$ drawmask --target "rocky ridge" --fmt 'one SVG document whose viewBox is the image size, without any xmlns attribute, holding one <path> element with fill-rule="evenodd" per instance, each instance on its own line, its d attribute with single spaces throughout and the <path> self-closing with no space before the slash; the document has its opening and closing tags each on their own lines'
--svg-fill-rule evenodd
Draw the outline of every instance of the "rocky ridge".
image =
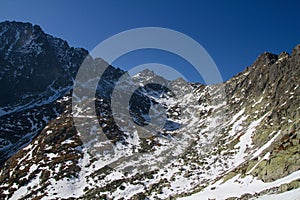
<svg viewBox="0 0 300 200">
<path fill-rule="evenodd" d="M 24 140 L 28 131 L 24 130 L 26 134 L 18 136 L 19 140 L 29 144 L 10 157 L 0 169 L 0 184 L 1 198 L 6 199 L 164 199 L 182 198 L 180 197 L 204 199 L 212 198 L 221 199 L 256 199 L 263 195 L 275 194 L 299 188 L 300 184 L 300 155 L 299 148 L 300 134 L 299 130 L 300 100 L 299 75 L 300 69 L 300 44 L 290 54 L 284 52 L 278 56 L 270 53 L 264 53 L 247 69 L 223 84 L 209 86 L 187 83 L 182 80 L 166 81 L 165 84 L 188 92 L 177 96 L 156 85 L 143 85 L 143 80 L 156 79 L 156 75 L 147 71 L 133 78 L 141 83 L 140 89 L 133 94 L 131 116 L 134 120 L 124 127 L 117 126 L 112 115 L 110 100 L 111 93 L 116 82 L 125 72 L 111 67 L 100 82 L 96 100 L 97 114 L 97 122 L 114 148 L 114 154 L 94 154 L 95 146 L 102 146 L 96 142 L 91 146 L 76 129 L 73 118 L 81 114 L 82 110 L 72 110 L 72 96 L 69 89 L 62 92 L 51 101 L 41 107 L 27 108 L 11 114 L 3 115 L 0 120 L 19 119 L 23 115 L 24 121 L 19 127 L 24 127 L 25 122 L 31 116 L 39 115 L 45 107 L 45 113 L 54 109 L 56 113 L 49 115 L 48 121 L 44 121 L 27 140 Z M 152 136 L 142 137 L 133 130 L 144 132 L 147 121 L 147 113 L 151 105 L 160 103 L 166 109 L 168 124 L 161 130 Z M 177 150 L 179 154 L 158 165 L 151 161 L 151 154 L 163 159 L 169 150 Z M 141 162 L 148 163 L 147 169 L 139 170 L 124 170 L 133 166 L 138 168 Z M 9 125 L 13 121 L 5 121 L 1 127 L 1 138 L 7 139 L 7 132 L 2 131 L 5 124 Z M 129 88 L 132 83 L 131 76 L 125 79 Z M 18 49 L 11 48 L 11 61 Z M 227 191 L 228 184 L 232 188 L 240 188 L 234 192 Z M 19 101 L 17 97 L 9 97 L 19 104 L 27 104 Z M 14 126 L 9 134 L 15 134 L 16 129 Z M 88 141 L 93 141 L 93 133 L 88 137 Z M 38 101 L 40 94 L 30 100 Z M 36 123 L 41 122 L 40 118 L 36 117 Z M 132 162 L 125 161 L 133 158 L 137 158 Z M 41 64 L 38 58 L 31 58 Z M 145 155 L 150 157 L 145 159 L 140 155 Z M 55 50 L 65 52 L 64 48 Z M 5 29 L 1 29 L 1 38 Z M 31 48 L 21 45 L 23 49 Z M 33 27 L 25 23 L 25 27 Z M 187 141 L 187 146 L 181 144 Z M 115 156 L 115 162 L 111 156 Z"/>
</svg>

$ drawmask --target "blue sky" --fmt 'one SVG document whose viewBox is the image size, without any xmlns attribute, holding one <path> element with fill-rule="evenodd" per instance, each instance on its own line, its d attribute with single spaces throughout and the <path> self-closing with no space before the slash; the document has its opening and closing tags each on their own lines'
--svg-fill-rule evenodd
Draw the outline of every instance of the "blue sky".
<svg viewBox="0 0 300 200">
<path fill-rule="evenodd" d="M 252 64 L 259 54 L 266 51 L 278 54 L 283 51 L 291 51 L 300 41 L 300 1 L 294 0 L 277 1 L 267 0 L 261 1 L 257 0 L 245 1 L 232 0 L 206 1 L 197 0 L 193 1 L 163 0 L 139 1 L 135 0 L 127 1 L 79 1 L 63 0 L 41 1 L 1 0 L 0 5 L 0 21 L 11 20 L 30 22 L 41 26 L 45 32 L 66 40 L 72 46 L 85 48 L 91 50 L 100 42 L 109 37 L 122 31 L 134 28 L 151 26 L 169 28 L 183 33 L 193 38 L 205 48 L 217 65 L 224 80 L 228 79 Z M 202 81 L 195 74 L 192 67 L 185 61 L 170 53 L 152 50 L 144 50 L 131 53 L 122 57 L 113 64 L 127 70 L 132 67 L 146 63 L 161 63 L 175 68 L 191 81 Z"/>
</svg>

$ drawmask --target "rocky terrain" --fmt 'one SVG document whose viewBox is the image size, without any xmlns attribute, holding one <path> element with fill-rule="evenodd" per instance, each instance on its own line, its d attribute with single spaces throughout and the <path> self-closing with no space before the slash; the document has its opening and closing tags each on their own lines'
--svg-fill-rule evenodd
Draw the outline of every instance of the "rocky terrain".
<svg viewBox="0 0 300 200">
<path fill-rule="evenodd" d="M 28 23 L 10 22 L 2 22 L 0 26 L 0 89 L 2 93 L 0 101 L 0 163 L 2 164 L 9 157 L 26 144 L 45 127 L 48 122 L 58 116 L 65 109 L 55 102 L 57 99 L 63 97 L 65 93 L 70 91 L 74 78 L 81 63 L 88 53 L 85 50 L 72 48 L 64 41 L 44 33 L 40 27 L 36 25 L 34 26 Z"/>
<path fill-rule="evenodd" d="M 89 57 L 87 51 L 70 47 L 65 41 L 46 34 L 38 27 L 27 23 L 11 22 L 2 22 L 0 26 L 0 85 L 3 96 L 0 101 L 0 153 L 1 157 L 0 180 L 0 199 L 182 199 L 273 199 L 279 197 L 286 199 L 298 199 L 300 192 L 300 86 L 300 45 L 296 46 L 290 55 L 284 52 L 279 55 L 268 53 L 261 54 L 253 64 L 227 82 L 214 85 L 203 85 L 199 83 L 188 83 L 181 79 L 170 81 L 163 79 L 147 69 L 131 78 L 126 72 L 109 66 L 99 82 L 95 99 L 81 99 L 79 103 L 88 104 L 90 100 L 96 103 L 96 117 L 92 118 L 83 110 L 78 107 L 72 107 L 73 100 L 72 88 L 77 71 L 84 59 L 89 59 L 91 63 L 101 66 L 102 61 Z M 140 87 L 133 92 L 129 102 L 130 117 L 115 114 L 111 101 L 117 84 L 121 85 L 119 93 L 122 99 L 122 91 L 130 91 L 136 81 Z M 157 117 L 158 122 L 165 120 L 161 127 L 156 129 L 150 126 L 151 122 L 150 116 L 160 113 L 157 105 L 161 105 L 166 111 L 165 118 Z M 78 131 L 89 130 L 88 134 Z M 93 128 L 90 124 L 99 124 Z M 120 126 L 123 119 L 126 123 Z M 105 135 L 105 140 L 100 139 Z"/>
</svg>

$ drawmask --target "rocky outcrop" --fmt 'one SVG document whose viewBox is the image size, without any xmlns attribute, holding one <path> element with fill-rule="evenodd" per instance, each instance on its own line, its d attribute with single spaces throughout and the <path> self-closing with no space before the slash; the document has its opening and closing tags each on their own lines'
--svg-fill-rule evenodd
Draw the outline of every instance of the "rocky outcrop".
<svg viewBox="0 0 300 200">
<path fill-rule="evenodd" d="M 80 116 L 82 111 L 76 108 L 72 110 L 71 87 L 74 76 L 87 52 L 81 49 L 70 48 L 64 41 L 45 34 L 38 26 L 14 22 L 5 22 L 0 24 L 0 41 L 3 47 L 0 52 L 0 68 L 4 70 L 5 76 L 0 76 L 1 85 L 10 83 L 15 85 L 13 90 L 7 89 L 7 98 L 2 101 L 4 114 L 0 118 L 1 123 L 0 134 L 3 157 L 8 159 L 0 169 L 0 199 L 39 199 L 43 198 L 54 199 L 171 199 L 201 191 L 211 186 L 211 191 L 218 191 L 218 184 L 224 184 L 233 179 L 244 187 L 243 177 L 271 184 L 300 170 L 300 154 L 299 150 L 300 138 L 300 61 L 300 44 L 290 54 L 284 52 L 279 55 L 264 53 L 258 57 L 254 64 L 223 84 L 215 85 L 205 85 L 194 83 L 188 83 L 183 80 L 168 81 L 147 70 L 132 78 L 140 82 L 140 87 L 134 92 L 128 104 L 132 121 L 121 127 L 116 124 L 111 107 L 111 97 L 117 81 L 125 72 L 110 65 L 99 82 L 95 100 L 98 127 L 85 138 L 76 128 L 73 116 Z M 148 114 L 150 106 L 161 104 L 166 111 L 167 122 L 163 128 L 146 137 L 141 137 L 137 132 L 147 131 L 146 125 L 150 122 Z M 242 196 L 227 196 L 226 199 L 247 199 L 269 194 L 282 192 L 299 187 L 299 178 L 295 177 L 283 184 L 254 192 L 245 191 Z M 97 139 L 100 127 L 108 142 L 117 153 L 111 155 Z M 158 84 L 146 84 L 142 81 L 161 80 L 166 86 L 170 85 L 183 93 L 177 96 Z M 29 80 L 38 83 L 45 79 L 42 84 L 32 88 L 21 81 Z M 132 81 L 128 75 L 124 89 L 130 88 Z M 82 125 L 89 125 L 89 116 L 82 116 L 87 117 L 87 121 L 82 120 Z M 18 110 L 8 113 L 17 105 L 22 106 Z M 19 91 L 24 86 L 29 96 Z M 143 171 L 139 170 L 149 163 L 148 170 Z M 168 157 L 167 162 L 156 164 Z M 118 158 L 112 162 L 110 155 Z M 101 154 L 97 154 L 97 150 L 104 150 Z M 28 73 L 32 70 L 40 73 Z M 172 153 L 181 153 L 172 157 Z M 188 145 L 181 148 L 186 141 Z M 22 70 L 17 68 L 23 64 Z M 224 88 L 226 95 L 222 94 Z M 52 100 L 46 101 L 50 96 Z M 98 62 L 90 58 L 92 62 Z"/>
</svg>

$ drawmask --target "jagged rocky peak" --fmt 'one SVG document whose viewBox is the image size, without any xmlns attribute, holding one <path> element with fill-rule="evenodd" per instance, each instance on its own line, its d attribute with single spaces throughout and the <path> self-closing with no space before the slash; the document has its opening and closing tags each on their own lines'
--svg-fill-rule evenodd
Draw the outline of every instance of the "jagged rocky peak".
<svg viewBox="0 0 300 200">
<path fill-rule="evenodd" d="M 155 76 L 156 75 L 153 70 L 147 69 L 145 69 L 135 75 L 136 76 L 150 76 L 148 77 L 152 76 Z"/>
<path fill-rule="evenodd" d="M 39 26 L 21 22 L 7 22 L 0 23 L 0 88 L 1 92 L 0 107 L 0 165 L 8 158 L 33 139 L 44 127 L 47 123 L 62 113 L 62 104 L 56 101 L 61 98 L 72 89 L 73 80 L 83 60 L 89 54 L 85 49 L 69 47 L 66 41 L 52 36 L 45 33 Z"/>
<path fill-rule="evenodd" d="M 124 107 L 131 109 L 130 116 L 123 116 L 123 112 L 113 112 L 111 97 L 120 77 L 126 74 L 121 90 L 130 89 L 133 83 L 124 71 L 109 66 L 99 81 L 97 97 L 95 102 L 97 115 L 96 120 L 79 107 L 72 108 L 72 79 L 87 54 L 86 50 L 69 48 L 66 42 L 46 34 L 36 28 L 37 37 L 29 37 L 38 45 L 29 46 L 19 40 L 22 47 L 14 48 L 13 42 L 0 51 L 0 67 L 8 75 L 8 79 L 0 79 L 0 88 L 8 85 L 12 79 L 15 87 L 13 91 L 24 97 L 19 103 L 20 107 L 9 107 L 16 110 L 1 109 L 8 112 L 0 117 L 0 163 L 9 158 L 0 169 L 0 199 L 170 199 L 191 195 L 190 199 L 249 199 L 264 195 L 283 192 L 300 187 L 300 156 L 299 152 L 300 136 L 300 89 L 299 85 L 300 71 L 300 46 L 295 47 L 291 56 L 284 52 L 278 56 L 270 53 L 264 53 L 258 57 L 254 64 L 238 75 L 223 84 L 210 86 L 186 82 L 182 79 L 169 81 L 157 76 L 149 70 L 142 72 L 139 80 L 150 78 L 165 83 L 169 88 L 183 93 L 173 95 L 167 90 L 156 85 L 148 86 L 141 84 Z M 15 35 L 10 36 L 7 26 L 15 33 L 18 25 L 33 32 L 35 27 L 25 23 L 5 22 L 1 24 L 0 41 L 15 41 Z M 34 88 L 28 92 L 30 98 L 22 95 L 24 80 L 33 84 L 44 84 L 40 91 Z M 26 72 L 21 70 L 19 75 L 14 76 L 14 71 L 20 67 L 34 70 L 26 79 L 22 78 Z M 88 62 L 97 65 L 108 65 L 102 60 L 88 57 Z M 225 86 L 228 103 L 225 102 L 218 86 Z M 162 126 L 150 126 L 150 115 Z M 88 132 L 79 132 L 78 125 L 87 127 Z M 161 105 L 165 111 L 165 117 L 160 117 L 161 111 L 157 105 Z M 212 101 L 213 95 L 223 100 Z M 40 54 L 31 54 L 39 48 Z M 98 139 L 106 136 L 105 142 Z M 87 99 L 83 104 L 94 99 Z"/>
<path fill-rule="evenodd" d="M 278 59 L 278 60 L 282 60 L 290 58 L 290 57 L 289 53 L 285 52 L 283 52 L 279 54 Z"/>
<path fill-rule="evenodd" d="M 299 44 L 293 49 L 292 54 L 292 56 L 299 56 L 300 54 L 300 44 Z"/>
<path fill-rule="evenodd" d="M 278 58 L 278 55 L 272 53 L 266 52 L 265 52 L 261 54 L 254 63 L 253 66 L 262 65 L 270 65 L 274 63 L 275 63 Z"/>
<path fill-rule="evenodd" d="M 1 45 L 1 53 L 5 53 L 5 57 L 9 57 L 10 53 L 26 54 L 30 53 L 34 54 L 38 54 L 42 53 L 42 47 L 47 47 L 47 35 L 43 31 L 39 25 L 33 25 L 29 23 L 15 22 L 9 22 L 7 21 L 0 23 Z"/>
<path fill-rule="evenodd" d="M 37 47 L 40 46 L 46 47 L 50 43 L 58 45 L 64 50 L 70 48 L 67 42 L 63 40 L 49 35 L 44 32 L 41 27 L 37 25 L 33 25 L 30 23 L 17 22 L 13 21 L 13 22 L 6 21 L 1 23 L 0 24 L 0 29 L 1 41 L 2 47 L 1 45 L 2 50 L 8 50 L 12 52 L 16 51 L 22 53 L 22 52 L 26 53 L 26 51 L 37 51 L 34 53 L 39 53 Z"/>
<path fill-rule="evenodd" d="M 32 25 L 28 23 L 14 22 L 2 22 L 0 26 L 0 88 L 4 98 L 0 98 L 0 106 L 13 105 L 28 103 L 32 100 L 27 97 L 32 97 L 36 98 L 46 91 L 53 89 L 64 88 L 71 85 L 71 82 L 75 76 L 78 69 L 81 63 L 88 53 L 86 50 L 78 48 L 70 48 L 66 41 L 54 37 L 44 33 L 40 27 L 36 25 Z"/>
<path fill-rule="evenodd" d="M 242 91 L 239 98 L 247 98 L 252 96 L 250 95 L 259 95 L 263 93 L 266 95 L 274 96 L 278 97 L 282 93 L 284 89 L 287 89 L 291 87 L 295 87 L 296 82 L 294 81 L 299 80 L 299 63 L 298 65 L 299 56 L 300 55 L 296 53 L 299 51 L 299 45 L 294 48 L 291 57 L 287 52 L 283 52 L 279 55 L 274 54 L 266 52 L 260 55 L 253 64 L 227 82 L 227 90 L 229 94 L 233 94 L 236 90 Z M 283 79 L 285 81 L 281 83 Z M 285 85 L 282 84 L 285 83 Z"/>
<path fill-rule="evenodd" d="M 158 74 L 152 70 L 147 68 L 135 74 L 132 78 L 137 81 L 141 81 L 150 80 L 154 81 L 156 80 L 159 84 L 159 82 L 163 83 L 167 85 L 171 84 L 176 85 L 183 85 L 187 84 L 187 82 L 184 78 L 180 77 L 172 80 L 170 80 L 163 75 L 159 74 Z"/>
<path fill-rule="evenodd" d="M 41 28 L 41 27 L 37 25 L 33 25 L 30 23 L 18 22 L 14 21 L 10 22 L 11 21 L 4 21 L 6 22 L 1 22 L 0 25 L 1 36 L 9 36 L 10 40 L 15 42 L 17 42 L 13 40 L 16 39 L 16 36 L 19 36 L 18 39 L 22 38 L 23 40 L 29 37 L 30 36 L 35 35 L 45 34 Z"/>
<path fill-rule="evenodd" d="M 147 69 L 143 69 L 143 70 L 133 75 L 133 80 L 138 81 L 142 81 L 149 80 L 147 81 L 158 78 L 162 78 L 162 77 L 156 74 L 153 70 Z"/>
</svg>

